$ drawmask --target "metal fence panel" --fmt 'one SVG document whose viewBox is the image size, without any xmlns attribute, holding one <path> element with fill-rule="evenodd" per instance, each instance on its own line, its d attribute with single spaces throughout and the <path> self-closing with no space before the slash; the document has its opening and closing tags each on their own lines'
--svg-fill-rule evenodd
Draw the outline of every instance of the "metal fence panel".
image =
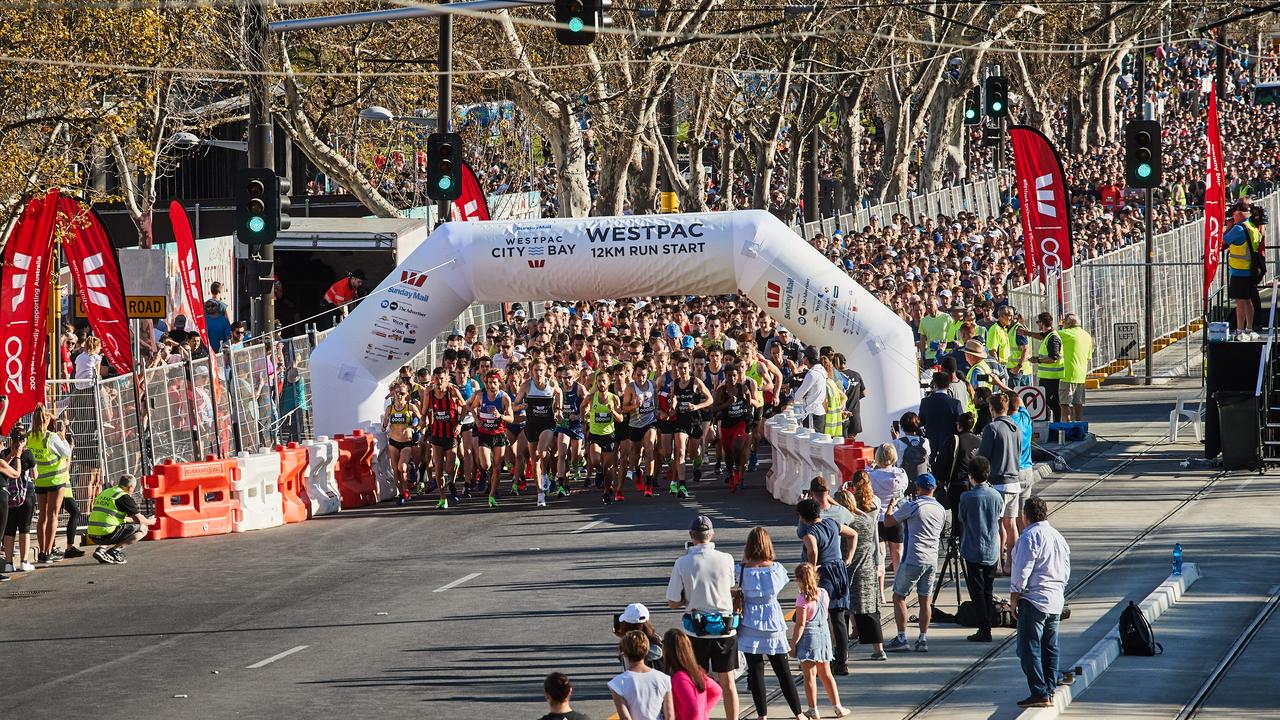
<svg viewBox="0 0 1280 720">
<path fill-rule="evenodd" d="M 166 459 L 172 459 L 179 463 L 199 459 L 193 436 L 194 423 L 191 407 L 191 397 L 185 364 L 168 364 L 147 369 L 145 373 L 145 382 L 147 417 L 145 424 L 150 444 L 153 461 L 159 463 Z"/>
<path fill-rule="evenodd" d="M 226 430 L 234 433 L 235 446 L 241 450 L 253 452 L 274 446 L 275 440 L 273 421 L 275 416 L 271 388 L 271 379 L 268 366 L 267 349 L 264 345 L 253 345 L 227 351 L 228 364 L 227 373 L 231 402 L 231 424 L 221 426 Z"/>
<path fill-rule="evenodd" d="M 146 465 L 133 373 L 102 380 L 97 384 L 101 442 L 103 450 L 102 467 L 103 473 L 108 481 L 114 481 L 124 474 L 130 474 L 140 478 L 151 471 Z M 135 492 L 141 496 L 141 483 L 137 483 Z"/>
</svg>

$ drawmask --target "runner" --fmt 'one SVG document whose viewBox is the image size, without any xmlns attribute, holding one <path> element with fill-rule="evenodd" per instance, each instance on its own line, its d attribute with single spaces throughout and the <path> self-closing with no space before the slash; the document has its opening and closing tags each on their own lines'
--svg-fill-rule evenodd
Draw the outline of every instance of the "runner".
<svg viewBox="0 0 1280 720">
<path fill-rule="evenodd" d="M 593 393 L 583 401 L 581 414 L 589 418 L 588 476 L 594 470 L 597 489 L 603 487 L 603 503 L 608 504 L 624 500 L 620 477 L 616 484 L 614 475 L 617 468 L 617 445 L 614 438 L 615 424 L 622 421 L 619 398 L 611 392 L 613 378 L 607 370 L 596 373 Z"/>
<path fill-rule="evenodd" d="M 507 427 L 514 419 L 510 397 L 501 389 L 503 379 L 501 370 L 492 369 L 486 374 L 484 388 L 473 396 L 469 404 L 469 410 L 475 418 L 475 428 L 478 444 L 478 472 L 487 490 L 489 507 L 496 509 L 498 482 L 506 447 L 509 443 L 506 433 Z"/>
<path fill-rule="evenodd" d="M 561 389 L 563 412 L 557 423 L 556 432 L 556 485 L 555 494 L 562 497 L 570 495 L 567 479 L 571 471 L 577 479 L 578 462 L 583 456 L 585 439 L 582 425 L 581 406 L 587 395 L 585 387 L 578 381 L 576 368 L 570 366 L 562 365 L 557 368 L 557 381 Z"/>
<path fill-rule="evenodd" d="M 437 509 L 447 509 L 446 485 L 450 496 L 457 502 L 456 488 L 453 480 L 455 467 L 458 463 L 458 454 L 461 450 L 460 439 L 463 429 L 458 417 L 467 403 L 458 389 L 450 384 L 448 373 L 444 367 L 437 367 L 432 373 L 430 386 L 426 390 L 426 415 L 428 426 L 424 450 L 428 450 L 436 489 L 438 493 Z"/>
<path fill-rule="evenodd" d="M 537 506 L 546 507 L 546 493 L 551 490 L 549 474 L 550 453 L 554 446 L 557 422 L 563 417 L 562 405 L 563 399 L 562 392 L 548 372 L 548 366 L 545 360 L 539 359 L 533 362 L 531 378 L 521 386 L 516 405 L 526 406 L 527 423 L 524 430 L 525 440 L 532 452 L 533 475 L 538 485 Z"/>
<path fill-rule="evenodd" d="M 753 404 L 753 415 L 749 422 L 748 434 L 749 461 L 747 469 L 753 473 L 758 467 L 757 445 L 763 438 L 763 407 L 781 393 L 782 373 L 775 365 L 760 355 L 756 345 L 746 333 L 740 337 L 739 348 L 739 361 L 746 377 L 754 381 L 757 391 L 757 402 Z"/>
<path fill-rule="evenodd" d="M 742 485 L 742 474 L 746 464 L 750 420 L 762 402 L 753 379 L 744 376 L 740 365 L 728 366 L 726 382 L 716 390 L 716 400 L 711 409 L 718 414 L 720 429 L 720 442 L 727 460 L 729 492 L 734 493 Z"/>
<path fill-rule="evenodd" d="M 513 495 L 518 495 L 527 489 L 528 480 L 529 444 L 524 433 L 526 421 L 526 406 L 520 402 L 513 402 L 514 420 L 507 429 L 509 444 L 510 471 L 512 480 L 511 490 Z M 526 367 L 523 361 L 513 361 L 506 367 L 507 379 L 504 388 L 509 397 L 515 398 L 520 395 L 526 379 Z M 503 342 L 512 342 L 509 338 Z"/>
<path fill-rule="evenodd" d="M 724 382 L 726 367 L 724 363 L 725 353 L 718 349 L 706 351 L 699 349 L 694 352 L 694 376 L 702 379 L 705 386 L 714 395 L 715 388 Z M 713 412 L 708 408 L 700 412 L 702 437 L 697 443 L 696 450 L 691 450 L 696 475 L 700 477 L 705 451 L 709 449 L 715 454 L 716 460 L 715 473 L 719 472 L 723 460 L 717 440 L 717 426 Z"/>
<path fill-rule="evenodd" d="M 699 411 L 711 404 L 712 400 L 710 393 L 701 380 L 692 376 L 692 365 L 688 356 L 680 355 L 675 361 L 675 377 L 669 386 L 668 393 L 670 406 L 667 412 L 668 419 L 673 422 L 672 444 L 672 465 L 675 473 L 670 488 L 670 493 L 682 498 L 689 497 L 685 480 L 684 460 L 689 449 L 690 441 L 701 434 Z M 695 470 L 694 481 L 700 480 L 700 474 Z"/>
<path fill-rule="evenodd" d="M 638 360 L 632 372 L 632 380 L 628 383 L 623 400 L 623 412 L 631 414 L 628 426 L 629 437 L 628 454 L 625 461 L 628 472 L 635 471 L 637 487 L 646 496 L 652 496 L 655 483 L 655 446 L 658 436 L 656 414 L 656 386 L 649 376 L 650 366 L 646 360 Z M 645 461 L 641 465 L 642 455 Z"/>
<path fill-rule="evenodd" d="M 480 389 L 480 384 L 468 374 L 470 366 L 468 358 L 459 358 L 453 374 L 452 384 L 459 392 L 464 401 L 464 412 L 460 421 L 459 452 L 462 461 L 460 469 L 464 496 L 469 498 L 477 477 L 476 458 L 478 454 L 478 441 L 475 431 L 475 419 L 470 410 L 470 402 Z M 456 505 L 461 499 L 456 493 L 456 487 L 452 481 L 449 500 Z"/>
<path fill-rule="evenodd" d="M 409 391 L 405 384 L 396 380 L 391 386 L 391 401 L 384 413 L 381 426 L 388 439 L 389 458 L 398 493 L 397 504 L 402 505 L 408 502 L 410 494 L 410 482 L 406 464 L 415 445 L 413 437 L 414 431 L 419 424 L 420 416 L 417 406 L 409 400 Z"/>
</svg>

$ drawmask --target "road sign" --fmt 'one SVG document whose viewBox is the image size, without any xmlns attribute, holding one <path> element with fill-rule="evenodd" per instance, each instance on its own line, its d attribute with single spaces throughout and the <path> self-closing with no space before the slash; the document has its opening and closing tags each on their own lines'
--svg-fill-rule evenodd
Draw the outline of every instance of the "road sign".
<svg viewBox="0 0 1280 720">
<path fill-rule="evenodd" d="M 1115 345 L 1117 352 L 1116 359 L 1135 360 L 1139 359 L 1138 338 L 1138 322 L 1117 322 L 1113 324 L 1114 329 Z"/>
<path fill-rule="evenodd" d="M 167 298 L 163 295 L 155 296 L 127 296 L 125 300 L 127 317 L 131 319 L 164 319 L 166 315 Z M 75 305 L 75 313 L 78 318 L 88 317 L 77 295 Z"/>
<path fill-rule="evenodd" d="M 1044 388 L 1040 386 L 1022 386 L 1017 389 L 1018 396 L 1030 415 L 1033 421 L 1043 421 L 1049 419 L 1049 411 Z"/>
</svg>

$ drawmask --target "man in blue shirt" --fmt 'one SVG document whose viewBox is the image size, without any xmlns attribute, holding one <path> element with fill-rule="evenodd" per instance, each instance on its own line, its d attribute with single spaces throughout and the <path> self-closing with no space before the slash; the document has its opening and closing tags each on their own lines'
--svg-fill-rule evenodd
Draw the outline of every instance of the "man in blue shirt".
<svg viewBox="0 0 1280 720">
<path fill-rule="evenodd" d="M 1251 336 L 1253 326 L 1255 299 L 1259 294 L 1253 277 L 1252 252 L 1260 246 L 1260 233 L 1247 221 L 1249 210 L 1243 203 L 1237 202 L 1231 209 L 1232 225 L 1223 236 L 1223 245 L 1228 257 L 1228 297 L 1236 301 L 1236 332 L 1245 340 Z"/>
<path fill-rule="evenodd" d="M 1021 441 L 1019 459 L 1019 480 L 1021 487 L 1021 498 L 1023 502 L 1031 497 L 1032 488 L 1037 479 L 1033 466 L 1032 455 L 1033 422 L 1029 412 L 1025 407 L 1020 396 L 1016 392 L 1010 394 L 1010 417 L 1019 428 Z M 1017 526 L 1019 533 L 1023 528 L 1020 513 Z"/>
<path fill-rule="evenodd" d="M 978 631 L 966 638 L 973 642 L 991 642 L 991 610 L 993 603 L 993 588 L 1000 548 L 999 523 L 1003 502 L 1003 496 L 988 484 L 990 464 L 986 458 L 978 456 L 969 461 L 969 477 L 971 488 L 960 496 L 957 511 L 958 522 L 963 529 L 959 552 L 965 564 L 965 577 L 970 599 L 977 611 L 978 619 Z"/>
<path fill-rule="evenodd" d="M 218 352 L 229 339 L 231 334 L 231 324 L 223 312 L 223 305 L 214 299 L 210 299 L 205 302 L 204 308 L 206 325 L 211 352 Z"/>
</svg>

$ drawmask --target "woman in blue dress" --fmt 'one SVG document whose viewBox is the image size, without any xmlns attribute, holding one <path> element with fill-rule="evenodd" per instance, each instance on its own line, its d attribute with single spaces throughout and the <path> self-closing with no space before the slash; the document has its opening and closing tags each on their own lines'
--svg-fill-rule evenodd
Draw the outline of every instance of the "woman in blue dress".
<svg viewBox="0 0 1280 720">
<path fill-rule="evenodd" d="M 798 694 L 789 667 L 788 655 L 789 647 L 785 618 L 777 595 L 790 581 L 789 575 L 783 566 L 775 561 L 775 554 L 771 538 L 764 527 L 756 527 L 749 534 L 743 554 L 743 561 L 738 570 L 738 583 L 743 595 L 742 621 L 738 631 L 738 644 L 746 659 L 749 688 L 754 701 L 758 719 L 766 719 L 768 703 L 764 687 L 764 664 L 767 657 L 790 709 L 797 720 L 805 718 L 801 711 Z"/>
</svg>

